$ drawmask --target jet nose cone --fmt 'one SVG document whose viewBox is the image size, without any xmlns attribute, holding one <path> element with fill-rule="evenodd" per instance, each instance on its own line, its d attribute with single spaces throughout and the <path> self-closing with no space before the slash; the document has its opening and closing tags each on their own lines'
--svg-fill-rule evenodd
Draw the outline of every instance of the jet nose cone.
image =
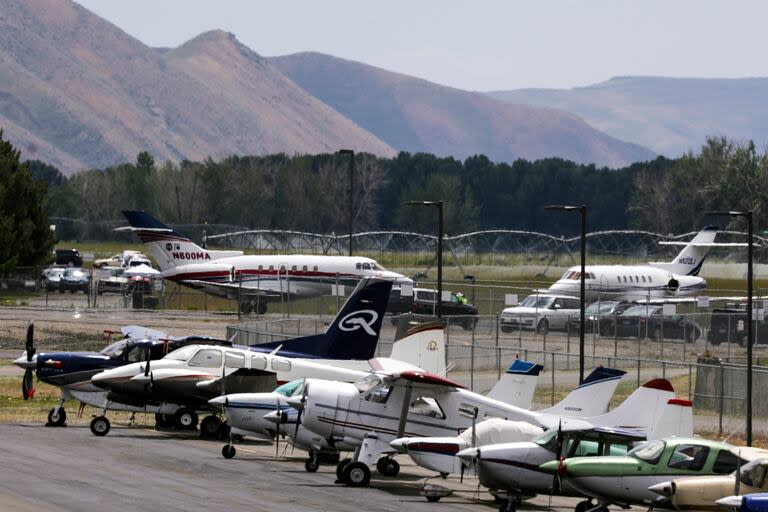
<svg viewBox="0 0 768 512">
<path fill-rule="evenodd" d="M 209 404 L 215 407 L 219 408 L 223 408 L 223 407 L 227 401 L 227 397 L 228 396 L 224 395 L 223 396 L 219 396 L 212 399 L 208 401 Z"/>
<path fill-rule="evenodd" d="M 389 442 L 390 446 L 394 448 L 399 452 L 403 453 L 407 452 L 409 441 L 407 438 L 399 438 Z"/>
<path fill-rule="evenodd" d="M 28 360 L 26 350 L 23 355 L 13 361 L 13 364 L 21 368 L 26 369 L 35 369 L 37 365 L 37 355 L 32 356 L 31 360 Z"/>
<path fill-rule="evenodd" d="M 108 389 L 109 385 L 111 382 L 111 376 L 109 371 L 102 371 L 92 376 L 91 379 L 92 384 L 96 386 L 104 389 Z"/>
<path fill-rule="evenodd" d="M 669 481 L 665 481 L 648 487 L 648 490 L 662 496 L 668 497 L 674 495 L 675 489 L 674 483 Z"/>
</svg>

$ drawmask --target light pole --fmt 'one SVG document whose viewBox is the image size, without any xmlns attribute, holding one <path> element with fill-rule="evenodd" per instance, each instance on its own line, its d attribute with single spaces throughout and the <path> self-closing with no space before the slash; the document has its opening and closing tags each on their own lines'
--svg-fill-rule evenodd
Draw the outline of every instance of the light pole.
<svg viewBox="0 0 768 512">
<path fill-rule="evenodd" d="M 438 211 L 437 254 L 437 293 L 435 311 L 436 318 L 441 318 L 442 306 L 441 308 L 442 296 L 442 265 L 443 243 L 443 200 L 438 201 L 409 201 L 402 204 L 413 206 L 430 206 L 437 207 Z"/>
<path fill-rule="evenodd" d="M 349 204 L 348 233 L 349 231 L 348 250 L 349 250 L 348 254 L 351 258 L 353 249 L 352 246 L 353 222 L 354 212 L 354 195 L 353 191 L 354 175 L 354 166 L 355 162 L 354 151 L 349 149 L 341 149 L 338 154 L 345 155 L 349 155 L 349 194 L 348 198 Z"/>
<path fill-rule="evenodd" d="M 587 206 L 583 204 L 578 206 L 564 205 L 550 205 L 543 207 L 547 210 L 574 211 L 578 211 L 580 215 L 580 250 L 581 254 L 580 263 L 581 267 L 580 278 L 580 322 L 579 345 L 579 382 L 582 383 L 584 379 L 584 362 L 585 340 L 585 304 L 586 300 L 585 291 L 585 274 L 586 246 L 586 226 Z"/>
<path fill-rule="evenodd" d="M 742 217 L 747 219 L 748 229 L 748 241 L 747 246 L 748 250 L 747 273 L 747 375 L 746 422 L 746 440 L 747 446 L 752 446 L 753 436 L 752 422 L 753 400 L 753 328 L 752 320 L 753 308 L 753 213 L 750 209 L 750 211 L 718 211 L 706 212 L 710 215 L 734 217 Z"/>
</svg>

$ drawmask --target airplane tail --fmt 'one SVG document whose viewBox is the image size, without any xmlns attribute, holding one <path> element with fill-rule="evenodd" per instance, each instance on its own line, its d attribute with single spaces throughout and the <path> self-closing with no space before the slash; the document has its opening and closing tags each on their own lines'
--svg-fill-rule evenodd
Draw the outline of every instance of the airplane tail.
<svg viewBox="0 0 768 512">
<path fill-rule="evenodd" d="M 374 358 L 383 319 L 393 281 L 366 277 L 360 282 L 324 333 L 288 340 L 279 341 L 257 345 L 261 348 L 281 348 L 278 354 L 334 360 L 366 360 Z"/>
<path fill-rule="evenodd" d="M 661 439 L 673 436 L 689 437 L 693 436 L 693 427 L 692 402 L 684 399 L 674 398 L 668 401 L 652 430 L 647 435 L 647 440 Z"/>
<path fill-rule="evenodd" d="M 437 375 L 443 375 L 446 371 L 446 357 L 444 333 L 442 324 L 437 322 L 431 322 L 412 327 L 398 340 L 393 343 L 390 358 L 412 364 Z"/>
<path fill-rule="evenodd" d="M 544 366 L 535 363 L 526 361 L 519 359 L 515 359 L 513 363 L 502 377 L 492 388 L 487 395 L 489 397 L 523 409 L 530 409 L 533 401 L 534 394 L 537 384 L 539 374 Z"/>
<path fill-rule="evenodd" d="M 131 226 L 117 229 L 126 230 L 136 233 L 162 272 L 180 265 L 209 261 L 227 257 L 243 255 L 242 251 L 214 251 L 203 249 L 188 238 L 180 234 L 142 210 L 127 211 L 122 211 Z"/>
<path fill-rule="evenodd" d="M 649 433 L 654 431 L 665 414 L 670 414 L 667 409 L 668 402 L 674 398 L 674 390 L 670 382 L 665 379 L 654 379 L 644 384 L 632 393 L 628 398 L 612 411 L 602 415 L 589 418 L 586 420 L 595 426 L 623 428 Z M 671 415 L 667 417 L 664 421 L 672 421 Z"/>
<path fill-rule="evenodd" d="M 649 263 L 650 265 L 670 272 L 676 274 L 694 276 L 698 275 L 705 259 L 711 247 L 715 245 L 714 241 L 718 230 L 718 226 L 706 226 L 689 242 L 661 242 L 662 245 L 684 245 L 684 247 L 678 255 L 670 262 L 657 262 Z"/>
<path fill-rule="evenodd" d="M 583 382 L 572 391 L 559 403 L 549 408 L 537 412 L 572 417 L 586 417 L 599 415 L 605 412 L 620 380 L 626 372 L 621 370 L 611 368 L 597 367 L 585 378 Z"/>
</svg>

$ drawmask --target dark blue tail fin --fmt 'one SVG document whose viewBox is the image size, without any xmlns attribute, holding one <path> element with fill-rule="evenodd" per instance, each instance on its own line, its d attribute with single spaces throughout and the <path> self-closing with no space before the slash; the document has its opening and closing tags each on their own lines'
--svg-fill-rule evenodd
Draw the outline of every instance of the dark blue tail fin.
<svg viewBox="0 0 768 512">
<path fill-rule="evenodd" d="M 328 329 L 322 334 L 275 342 L 251 347 L 255 351 L 269 351 L 281 345 L 280 355 L 305 358 L 345 360 L 367 360 L 374 357 L 382 323 L 392 285 L 392 281 L 369 278 L 362 280 L 341 309 Z"/>
</svg>

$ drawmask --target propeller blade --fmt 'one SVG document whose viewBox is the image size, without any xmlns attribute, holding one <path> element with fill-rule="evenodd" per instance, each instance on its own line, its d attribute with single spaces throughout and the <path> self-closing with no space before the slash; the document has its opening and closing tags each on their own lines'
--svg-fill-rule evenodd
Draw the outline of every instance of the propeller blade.
<svg viewBox="0 0 768 512">
<path fill-rule="evenodd" d="M 299 427 L 301 423 L 301 418 L 304 408 L 305 403 L 306 405 L 306 401 L 308 390 L 308 384 L 305 378 L 302 391 L 301 400 L 302 407 L 298 409 L 298 411 L 296 423 L 295 430 L 293 438 L 294 442 L 294 448 L 297 439 Z"/>
<path fill-rule="evenodd" d="M 26 369 L 24 375 L 22 382 L 22 395 L 24 400 L 33 399 L 36 390 L 33 384 L 33 369 Z"/>
<path fill-rule="evenodd" d="M 278 416 L 279 420 L 276 425 L 275 453 L 275 458 L 278 458 L 279 452 L 280 430 L 280 425 L 282 422 L 282 418 L 281 414 L 279 398 L 276 401 L 276 413 Z"/>
<path fill-rule="evenodd" d="M 150 375 L 151 348 L 147 348 L 146 353 L 146 360 L 145 371 L 144 373 L 145 377 Z"/>
<path fill-rule="evenodd" d="M 565 469 L 565 465 L 564 464 L 565 458 L 562 453 L 563 447 L 562 420 L 559 420 L 558 429 L 556 436 L 556 445 L 555 454 L 559 461 L 557 469 L 553 476 L 553 482 L 552 484 L 553 494 L 560 494 L 561 484 L 560 478 Z"/>
<path fill-rule="evenodd" d="M 735 476 L 734 491 L 734 495 L 738 496 L 740 492 L 740 466 L 739 466 L 741 459 L 741 450 L 739 450 L 736 464 L 737 466 Z"/>
<path fill-rule="evenodd" d="M 27 361 L 31 362 L 33 357 L 36 352 L 34 345 L 34 322 L 31 321 L 28 326 L 25 346 L 26 350 L 27 357 Z"/>
</svg>

